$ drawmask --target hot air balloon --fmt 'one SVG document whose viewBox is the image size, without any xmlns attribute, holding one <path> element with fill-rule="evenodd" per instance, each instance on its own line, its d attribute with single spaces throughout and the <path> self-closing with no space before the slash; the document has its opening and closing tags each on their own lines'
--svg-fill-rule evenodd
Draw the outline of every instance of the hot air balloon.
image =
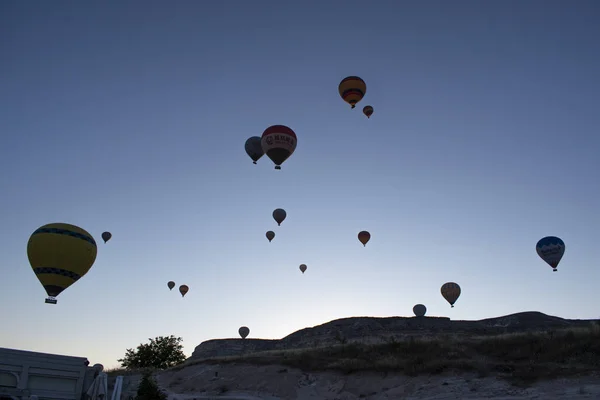
<svg viewBox="0 0 600 400">
<path fill-rule="evenodd" d="M 305 264 L 301 264 L 299 267 L 299 268 L 303 274 L 307 269 L 307 266 Z"/>
<path fill-rule="evenodd" d="M 167 285 L 170 290 L 172 290 L 175 286 L 175 282 L 173 281 L 169 281 Z"/>
<path fill-rule="evenodd" d="M 448 282 L 441 286 L 441 293 L 444 298 L 450 303 L 451 307 L 454 307 L 454 304 L 457 300 L 461 294 L 461 290 L 460 286 L 456 283 L 452 282 Z"/>
<path fill-rule="evenodd" d="M 244 339 L 248 336 L 250 331 L 248 327 L 244 326 L 243 326 L 239 328 L 238 332 L 240 336 Z"/>
<path fill-rule="evenodd" d="M 105 243 L 111 239 L 112 235 L 110 232 L 103 232 L 101 236 Z"/>
<path fill-rule="evenodd" d="M 64 223 L 51 223 L 43 226 L 34 231 L 30 237 L 27 246 L 27 254 L 32 269 L 49 296 L 45 302 L 51 304 L 57 304 L 56 297 L 62 292 L 86 274 L 93 265 L 97 255 L 97 245 L 91 234 L 79 227 Z"/>
<path fill-rule="evenodd" d="M 189 287 L 186 285 L 182 285 L 178 288 L 181 294 L 183 298 L 189 290 Z"/>
<path fill-rule="evenodd" d="M 247 139 L 245 143 L 245 150 L 248 155 L 253 161 L 254 164 L 257 164 L 257 162 L 264 154 L 264 152 L 261 143 L 261 137 L 257 136 L 254 136 Z"/>
<path fill-rule="evenodd" d="M 351 108 L 355 108 L 355 105 L 363 98 L 366 93 L 366 84 L 360 77 L 354 76 L 350 76 L 343 79 L 340 83 L 338 89 L 339 93 L 343 100 L 351 105 Z"/>
<path fill-rule="evenodd" d="M 421 304 L 416 304 L 413 308 L 413 313 L 414 313 L 416 317 L 422 317 L 424 316 L 426 312 L 426 308 L 425 305 Z"/>
<path fill-rule="evenodd" d="M 286 219 L 286 211 L 283 209 L 279 208 L 274 210 L 272 215 L 273 215 L 274 220 L 278 223 L 278 226 L 280 226 L 282 222 Z"/>
<path fill-rule="evenodd" d="M 275 236 L 275 233 L 272 231 L 267 231 L 266 234 L 266 236 L 270 243 L 274 238 Z"/>
<path fill-rule="evenodd" d="M 371 236 L 369 232 L 367 231 L 360 231 L 358 235 L 358 240 L 365 246 L 369 241 Z"/>
<path fill-rule="evenodd" d="M 372 106 L 368 105 L 363 108 L 363 112 L 367 117 L 368 119 L 373 114 L 374 110 Z"/>
<path fill-rule="evenodd" d="M 557 267 L 563 256 L 566 248 L 564 242 L 560 238 L 552 236 L 548 236 L 539 240 L 536 245 L 536 249 L 537 253 L 546 263 L 552 267 L 554 272 L 557 272 Z"/>
<path fill-rule="evenodd" d="M 273 125 L 266 129 L 262 134 L 261 143 L 263 151 L 275 164 L 275 169 L 281 169 L 280 165 L 294 153 L 297 143 L 297 138 L 295 132 L 287 126 L 281 125 Z"/>
</svg>

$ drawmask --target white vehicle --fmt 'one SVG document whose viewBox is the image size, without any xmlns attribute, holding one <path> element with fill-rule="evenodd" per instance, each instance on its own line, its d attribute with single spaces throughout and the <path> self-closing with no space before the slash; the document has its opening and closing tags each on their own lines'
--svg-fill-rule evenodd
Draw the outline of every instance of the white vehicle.
<svg viewBox="0 0 600 400">
<path fill-rule="evenodd" d="M 4 348 L 0 348 L 0 400 L 81 400 L 101 368 L 95 367 L 88 367 L 89 361 L 84 357 L 77 357 L 35 352 Z"/>
</svg>

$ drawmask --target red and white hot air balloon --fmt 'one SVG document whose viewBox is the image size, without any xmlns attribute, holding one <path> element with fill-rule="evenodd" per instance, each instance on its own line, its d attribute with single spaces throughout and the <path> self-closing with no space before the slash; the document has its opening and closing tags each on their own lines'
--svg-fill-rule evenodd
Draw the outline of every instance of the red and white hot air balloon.
<svg viewBox="0 0 600 400">
<path fill-rule="evenodd" d="M 286 160 L 294 153 L 297 143 L 297 138 L 295 132 L 289 127 L 282 125 L 272 125 L 263 132 L 261 139 L 261 144 L 265 154 L 275 163 L 275 169 L 281 169 L 281 164 Z"/>
</svg>

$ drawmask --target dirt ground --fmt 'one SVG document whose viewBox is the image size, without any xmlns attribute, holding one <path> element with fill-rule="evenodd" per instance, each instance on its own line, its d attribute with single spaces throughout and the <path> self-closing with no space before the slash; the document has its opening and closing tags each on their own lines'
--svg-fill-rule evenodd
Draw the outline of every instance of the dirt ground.
<svg viewBox="0 0 600 400">
<path fill-rule="evenodd" d="M 516 386 L 505 380 L 493 376 L 481 377 L 472 374 L 424 376 L 413 377 L 397 374 L 358 373 L 347 375 L 331 372 L 307 373 L 294 369 L 276 365 L 262 366 L 240 365 L 210 365 L 200 364 L 187 367 L 178 371 L 166 371 L 157 375 L 157 381 L 169 396 L 170 400 L 204 399 L 277 400 L 309 400 L 400 399 L 414 400 L 471 399 L 538 399 L 542 400 L 563 399 L 600 399 L 600 374 L 564 379 L 558 378 L 551 381 L 539 382 L 527 387 Z"/>
</svg>

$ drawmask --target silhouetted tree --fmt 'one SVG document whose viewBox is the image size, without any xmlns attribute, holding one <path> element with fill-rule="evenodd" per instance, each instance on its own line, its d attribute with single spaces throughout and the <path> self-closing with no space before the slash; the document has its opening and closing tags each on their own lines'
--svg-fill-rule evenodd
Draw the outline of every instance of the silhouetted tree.
<svg viewBox="0 0 600 400">
<path fill-rule="evenodd" d="M 150 371 L 146 371 L 143 375 L 139 385 L 137 393 L 136 400 L 167 400 L 168 396 L 159 388 Z"/>
<path fill-rule="evenodd" d="M 172 367 L 185 361 L 186 357 L 182 350 L 181 337 L 176 338 L 172 335 L 167 337 L 163 336 L 156 337 L 155 339 L 149 339 L 150 343 L 145 344 L 143 343 L 138 346 L 136 350 L 131 349 L 127 349 L 124 358 L 116 360 L 121 363 L 123 368 L 130 370 L 135 369 L 149 368 L 154 369 L 164 369 Z"/>
</svg>

